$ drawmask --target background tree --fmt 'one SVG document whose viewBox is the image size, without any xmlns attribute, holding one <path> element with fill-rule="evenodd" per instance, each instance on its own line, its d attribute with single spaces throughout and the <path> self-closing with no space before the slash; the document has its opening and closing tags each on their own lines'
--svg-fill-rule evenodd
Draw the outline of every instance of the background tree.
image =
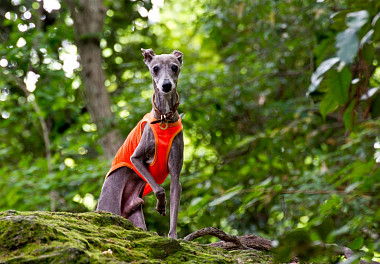
<svg viewBox="0 0 380 264">
<path fill-rule="evenodd" d="M 86 99 L 86 104 L 92 119 L 102 136 L 101 141 L 103 147 L 107 158 L 113 158 L 122 142 L 122 139 L 116 128 L 112 126 L 112 115 L 110 105 L 110 99 L 104 84 L 105 79 L 102 67 L 102 61 L 100 45 L 100 41 L 103 30 L 104 17 L 106 11 L 102 0 L 92 1 L 79 1 L 67 0 L 71 15 L 74 21 L 74 26 L 76 34 L 76 43 L 79 48 L 79 53 L 81 58 L 82 72 L 82 78 L 84 82 Z"/>
</svg>

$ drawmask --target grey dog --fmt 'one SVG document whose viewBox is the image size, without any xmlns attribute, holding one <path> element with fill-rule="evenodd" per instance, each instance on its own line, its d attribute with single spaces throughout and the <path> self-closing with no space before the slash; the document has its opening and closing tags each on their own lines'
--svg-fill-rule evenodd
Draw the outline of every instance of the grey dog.
<svg viewBox="0 0 380 264">
<path fill-rule="evenodd" d="M 120 215 L 129 219 L 136 226 L 146 230 L 146 226 L 142 208 L 143 204 L 142 195 L 146 182 L 150 185 L 157 199 L 156 210 L 162 215 L 166 215 L 166 198 L 165 191 L 156 181 L 149 172 L 148 167 L 153 161 L 155 153 L 155 142 L 154 133 L 148 124 L 143 129 L 141 139 L 130 160 L 139 173 L 144 177 L 146 181 L 142 179 L 130 168 L 126 167 L 122 167 L 112 172 L 106 179 L 103 185 L 97 208 L 98 211 L 105 211 Z M 183 54 L 176 50 L 169 54 L 156 55 L 152 49 L 142 49 L 145 63 L 148 67 L 152 76 L 154 91 L 154 95 L 152 101 L 152 113 L 159 122 L 167 124 L 175 122 L 180 119 L 177 109 L 179 103 L 179 99 L 177 91 L 177 82 L 181 67 Z M 168 236 L 172 238 L 177 238 L 177 232 L 176 230 L 181 190 L 181 185 L 179 179 L 183 161 L 183 152 L 184 148 L 183 135 L 182 130 L 174 137 L 171 147 L 168 159 L 168 169 L 171 176 L 170 191 L 170 228 Z"/>
</svg>

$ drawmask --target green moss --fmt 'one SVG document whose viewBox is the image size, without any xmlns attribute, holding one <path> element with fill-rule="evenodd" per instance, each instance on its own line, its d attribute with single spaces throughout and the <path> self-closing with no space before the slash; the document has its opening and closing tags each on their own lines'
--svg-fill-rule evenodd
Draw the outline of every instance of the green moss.
<svg viewBox="0 0 380 264">
<path fill-rule="evenodd" d="M 189 242 L 161 237 L 151 232 L 146 232 L 136 228 L 126 219 L 112 214 L 91 212 L 87 213 L 45 212 L 27 212 L 8 211 L 0 213 L 0 263 L 131 263 L 259 263 L 272 263 L 272 257 L 266 253 L 255 251 L 227 251 L 198 244 L 194 242 Z"/>
</svg>

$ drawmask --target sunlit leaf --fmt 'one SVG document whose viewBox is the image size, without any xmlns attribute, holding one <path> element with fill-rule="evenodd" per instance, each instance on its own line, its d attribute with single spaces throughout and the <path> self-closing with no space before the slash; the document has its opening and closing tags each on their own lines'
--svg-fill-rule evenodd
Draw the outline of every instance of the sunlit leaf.
<svg viewBox="0 0 380 264">
<path fill-rule="evenodd" d="M 230 190 L 225 194 L 221 196 L 209 203 L 209 206 L 215 206 L 224 202 L 230 199 L 236 195 L 241 191 L 242 187 L 243 186 L 236 186 Z"/>
<path fill-rule="evenodd" d="M 346 63 L 352 63 L 354 59 L 356 56 L 359 46 L 359 41 L 358 39 L 356 30 L 351 28 L 349 28 L 344 31 L 338 34 L 336 38 L 337 55 L 339 59 Z"/>
<path fill-rule="evenodd" d="M 348 27 L 358 30 L 359 29 L 366 23 L 367 23 L 369 15 L 367 10 L 362 10 L 361 11 L 353 12 L 347 14 L 346 19 L 346 23 Z"/>
<path fill-rule="evenodd" d="M 368 42 L 370 42 L 374 33 L 374 30 L 372 29 L 366 33 L 360 41 L 360 47 L 363 47 L 365 43 L 366 44 Z"/>
<path fill-rule="evenodd" d="M 320 65 L 319 65 L 317 69 L 312 75 L 311 80 L 311 84 L 309 88 L 308 93 L 309 94 L 316 90 L 318 87 L 322 79 L 322 75 L 326 73 L 328 71 L 338 62 L 339 62 L 339 58 L 335 57 L 323 61 Z"/>
</svg>

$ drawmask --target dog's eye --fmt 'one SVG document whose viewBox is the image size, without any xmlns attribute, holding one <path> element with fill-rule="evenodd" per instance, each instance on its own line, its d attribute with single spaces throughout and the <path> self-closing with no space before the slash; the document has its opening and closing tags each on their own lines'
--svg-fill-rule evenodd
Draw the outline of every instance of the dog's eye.
<svg viewBox="0 0 380 264">
<path fill-rule="evenodd" d="M 156 74 L 157 74 L 160 68 L 158 66 L 154 66 L 153 68 L 153 72 Z"/>
<path fill-rule="evenodd" d="M 178 70 L 178 66 L 174 65 L 171 66 L 172 71 L 176 73 Z"/>
</svg>

